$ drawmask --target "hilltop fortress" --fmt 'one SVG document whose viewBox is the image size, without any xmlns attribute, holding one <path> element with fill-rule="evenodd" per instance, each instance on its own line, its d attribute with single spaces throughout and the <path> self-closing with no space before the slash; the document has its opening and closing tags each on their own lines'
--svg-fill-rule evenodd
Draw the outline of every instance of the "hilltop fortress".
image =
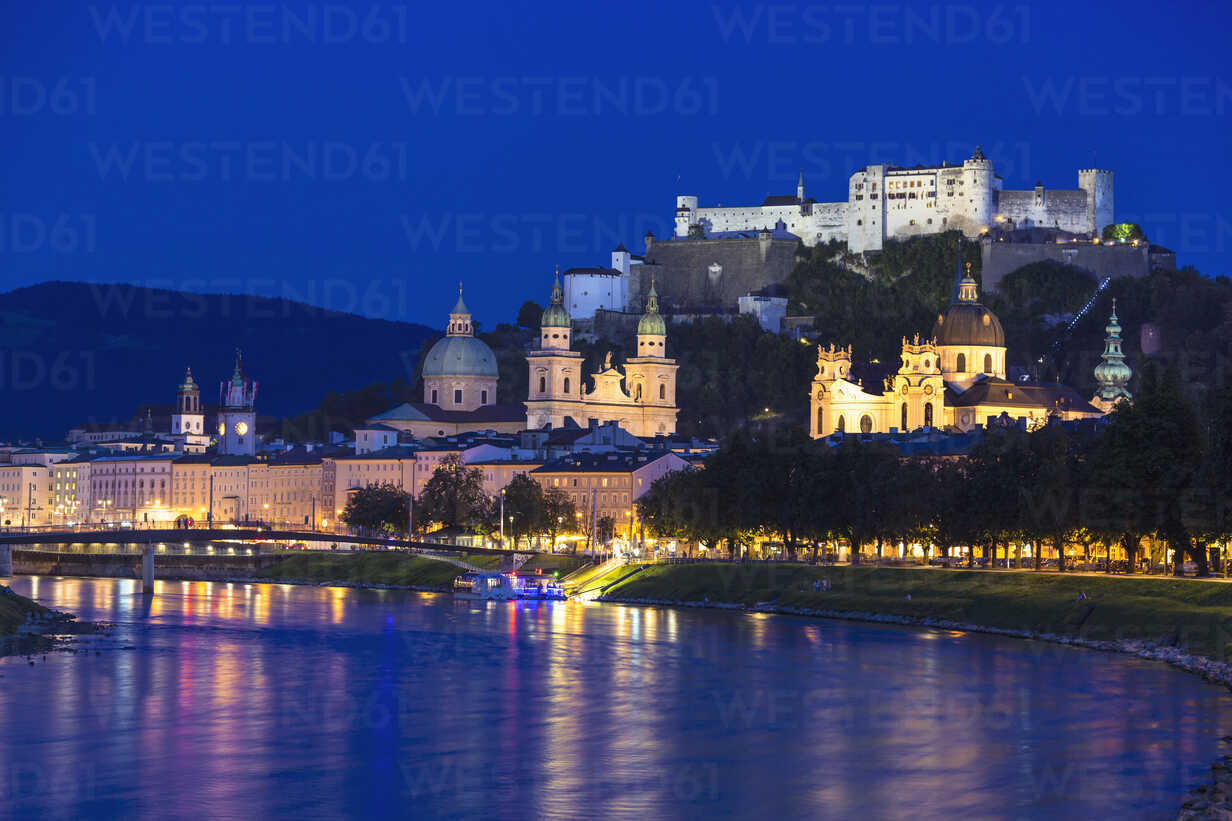
<svg viewBox="0 0 1232 821">
<path fill-rule="evenodd" d="M 692 227 L 698 225 L 707 237 L 780 229 L 799 237 L 808 247 L 833 240 L 845 241 L 850 252 L 878 251 L 888 240 L 960 230 L 971 239 L 999 225 L 1016 229 L 1037 228 L 1055 229 L 1072 234 L 1097 236 L 1103 227 L 1113 222 L 1113 171 L 1097 169 L 1080 169 L 1077 189 L 1045 189 L 1041 181 L 1031 190 L 1004 190 L 991 162 L 977 146 L 972 156 L 961 163 L 907 168 L 884 164 L 869 165 L 851 174 L 846 202 L 819 202 L 805 196 L 802 174 L 795 195 L 768 196 L 760 206 L 699 207 L 698 196 L 684 195 L 676 197 L 675 237 L 688 238 Z"/>
</svg>

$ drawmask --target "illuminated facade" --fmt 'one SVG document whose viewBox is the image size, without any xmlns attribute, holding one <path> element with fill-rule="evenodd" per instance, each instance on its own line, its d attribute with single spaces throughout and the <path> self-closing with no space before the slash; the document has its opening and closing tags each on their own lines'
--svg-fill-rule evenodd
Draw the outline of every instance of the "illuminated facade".
<svg viewBox="0 0 1232 821">
<path fill-rule="evenodd" d="M 542 317 L 537 347 L 527 354 L 529 376 L 526 409 L 526 428 L 564 427 L 569 419 L 580 427 L 586 427 L 592 419 L 602 422 L 614 421 L 634 435 L 642 437 L 671 434 L 676 430 L 677 409 L 675 396 L 677 363 L 665 356 L 666 324 L 659 312 L 658 296 L 652 283 L 636 333 L 636 355 L 626 359 L 623 370 L 613 364 L 609 353 L 601 370 L 589 375 L 594 385 L 586 390 L 583 355 L 571 349 L 571 317 L 566 309 L 558 275 L 550 303 Z"/>
<path fill-rule="evenodd" d="M 968 267 L 965 275 L 957 282 L 950 307 L 938 317 L 929 340 L 902 340 L 900 367 L 884 383 L 880 393 L 869 392 L 857 379 L 853 382 L 851 348 L 819 347 L 817 369 L 810 391 L 810 434 L 814 439 L 836 433 L 887 433 L 937 427 L 968 431 L 997 419 L 1023 420 L 1032 429 L 1054 417 L 1064 420 L 1095 418 L 1103 414 L 1066 385 L 1007 382 L 1005 335 L 997 316 L 979 302 L 978 287 Z"/>
</svg>

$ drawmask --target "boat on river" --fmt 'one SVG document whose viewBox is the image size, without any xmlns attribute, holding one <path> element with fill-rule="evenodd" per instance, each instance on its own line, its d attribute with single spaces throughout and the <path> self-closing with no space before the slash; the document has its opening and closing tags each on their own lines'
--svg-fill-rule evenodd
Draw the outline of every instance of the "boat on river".
<svg viewBox="0 0 1232 821">
<path fill-rule="evenodd" d="M 554 578 L 541 575 L 520 575 L 516 572 L 470 572 L 462 574 L 454 579 L 453 590 L 455 597 L 466 599 L 508 601 L 513 600 L 564 600 L 567 596 Z"/>
</svg>

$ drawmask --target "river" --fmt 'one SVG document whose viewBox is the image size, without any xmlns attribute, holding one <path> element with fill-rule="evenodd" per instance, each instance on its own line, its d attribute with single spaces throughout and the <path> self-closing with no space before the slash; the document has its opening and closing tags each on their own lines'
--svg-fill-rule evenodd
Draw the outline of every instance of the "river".
<svg viewBox="0 0 1232 821">
<path fill-rule="evenodd" d="M 197 582 L 157 582 L 155 596 L 143 597 L 135 580 L 20 577 L 12 589 L 55 608 L 116 625 L 110 636 L 83 640 L 86 652 L 0 660 L 0 815 L 25 818 L 237 817 L 596 818 L 1160 818 L 1176 814 L 1183 792 L 1206 776 L 1232 712 L 1232 694 L 1159 663 L 1048 644 L 981 635 L 752 614 L 574 603 L 481 603 L 412 592 Z"/>
</svg>

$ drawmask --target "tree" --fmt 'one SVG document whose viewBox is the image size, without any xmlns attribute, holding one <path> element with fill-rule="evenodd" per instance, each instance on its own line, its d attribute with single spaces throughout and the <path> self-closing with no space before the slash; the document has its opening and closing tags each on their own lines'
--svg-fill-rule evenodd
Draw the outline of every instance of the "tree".
<svg viewBox="0 0 1232 821">
<path fill-rule="evenodd" d="M 1135 240 L 1146 241 L 1146 236 L 1141 226 L 1135 223 L 1113 223 L 1103 227 L 1101 234 L 1101 239 L 1106 242 L 1131 242 Z"/>
<path fill-rule="evenodd" d="M 706 237 L 704 226 L 695 223 L 690 225 L 688 229 L 688 239 L 705 239 Z"/>
<path fill-rule="evenodd" d="M 504 490 L 506 527 L 516 546 L 522 538 L 541 531 L 545 508 L 544 491 L 540 484 L 525 474 L 519 474 L 513 478 Z"/>
<path fill-rule="evenodd" d="M 550 536 L 550 543 L 555 549 L 556 539 L 558 534 L 575 526 L 576 514 L 576 508 L 572 500 L 566 492 L 556 487 L 549 487 L 543 493 L 542 522 L 545 530 Z"/>
<path fill-rule="evenodd" d="M 596 526 L 596 538 L 598 543 L 605 546 L 609 545 L 615 536 L 615 520 L 610 516 L 603 516 L 598 519 Z"/>
<path fill-rule="evenodd" d="M 444 459 L 434 472 L 421 494 L 416 508 L 418 517 L 425 521 L 434 522 L 450 528 L 473 528 L 481 524 L 488 514 L 489 501 L 483 491 L 481 470 L 466 467 L 458 455 L 450 455 Z"/>
<path fill-rule="evenodd" d="M 533 330 L 538 329 L 544 311 L 543 307 L 533 301 L 528 300 L 523 303 L 518 312 L 516 322 L 519 327 Z"/>
<path fill-rule="evenodd" d="M 1092 449 L 1093 475 L 1096 486 L 1105 491 L 1106 512 L 1121 532 L 1121 540 L 1132 560 L 1142 535 L 1152 535 L 1165 541 L 1175 553 L 1174 574 L 1183 576 L 1185 557 L 1192 554 L 1200 576 L 1207 574 L 1206 552 L 1195 549 L 1185 516 L 1192 489 L 1203 472 L 1203 436 L 1194 407 L 1184 398 L 1179 378 L 1171 369 L 1160 374 L 1155 366 L 1144 369 L 1142 385 L 1133 403 L 1120 403 L 1110 416 L 1108 427 Z"/>
<path fill-rule="evenodd" d="M 407 532 L 410 509 L 410 495 L 392 484 L 371 485 L 359 489 L 350 495 L 342 515 L 342 520 L 350 526 L 366 530 L 403 534 Z"/>
</svg>

